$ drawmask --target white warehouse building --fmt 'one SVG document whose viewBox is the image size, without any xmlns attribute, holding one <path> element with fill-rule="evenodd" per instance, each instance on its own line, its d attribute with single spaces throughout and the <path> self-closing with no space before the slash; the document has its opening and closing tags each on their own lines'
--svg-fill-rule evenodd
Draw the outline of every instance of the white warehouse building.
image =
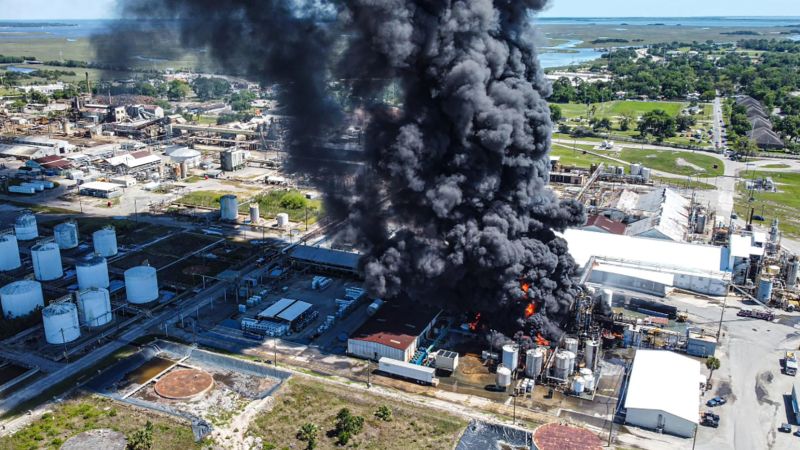
<svg viewBox="0 0 800 450">
<path fill-rule="evenodd" d="M 626 424 L 683 437 L 692 437 L 699 422 L 700 396 L 700 383 L 705 380 L 701 374 L 700 362 L 673 352 L 661 350 L 640 350 L 636 353 L 628 386 L 624 405 L 626 409 Z"/>
<path fill-rule="evenodd" d="M 420 337 L 426 334 L 431 328 L 441 312 L 421 305 L 413 305 L 403 302 L 386 302 L 382 308 L 359 328 L 353 334 L 348 340 L 347 347 L 347 353 L 357 357 L 377 360 L 383 357 L 406 362 L 410 360 L 417 349 Z"/>
</svg>

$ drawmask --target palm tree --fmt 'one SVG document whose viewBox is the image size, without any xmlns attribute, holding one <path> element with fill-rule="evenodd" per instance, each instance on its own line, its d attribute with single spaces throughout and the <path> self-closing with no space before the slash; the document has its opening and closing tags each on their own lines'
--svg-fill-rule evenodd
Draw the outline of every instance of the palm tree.
<svg viewBox="0 0 800 450">
<path fill-rule="evenodd" d="M 311 423 L 304 423 L 300 428 L 297 434 L 297 438 L 302 441 L 307 442 L 306 450 L 313 450 L 316 446 L 317 442 L 318 428 L 315 424 Z"/>
<path fill-rule="evenodd" d="M 713 356 L 709 356 L 706 360 L 706 366 L 710 371 L 710 373 L 708 379 L 710 380 L 713 375 L 714 371 L 720 368 L 720 360 L 717 358 Z"/>
</svg>

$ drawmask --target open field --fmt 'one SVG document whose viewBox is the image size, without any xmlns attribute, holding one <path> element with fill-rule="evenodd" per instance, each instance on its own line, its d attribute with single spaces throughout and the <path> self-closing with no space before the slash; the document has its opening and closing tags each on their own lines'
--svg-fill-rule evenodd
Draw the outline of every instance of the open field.
<svg viewBox="0 0 800 450">
<path fill-rule="evenodd" d="M 0 437 L 0 448 L 12 450 L 57 449 L 70 437 L 90 429 L 107 428 L 127 434 L 142 428 L 148 420 L 154 424 L 153 439 L 159 450 L 180 450 L 198 448 L 189 425 L 173 418 L 112 401 L 102 397 L 88 395 L 67 401 L 55 407 L 52 412 L 47 413 L 33 423 L 11 436 Z"/>
<path fill-rule="evenodd" d="M 681 175 L 694 176 L 721 176 L 724 171 L 722 162 L 714 157 L 700 153 L 685 151 L 647 150 L 624 148 L 620 154 L 620 159 L 633 163 L 638 163 L 655 170 Z"/>
<path fill-rule="evenodd" d="M 569 118 L 583 117 L 588 118 L 591 108 L 595 107 L 594 117 L 600 118 L 604 117 L 613 118 L 628 114 L 638 117 L 648 112 L 661 109 L 673 116 L 677 116 L 679 112 L 689 104 L 680 102 L 636 101 L 610 101 L 612 102 L 598 103 L 589 105 L 572 103 L 566 104 L 557 104 L 562 110 L 564 117 Z"/>
<path fill-rule="evenodd" d="M 318 449 L 333 449 L 338 448 L 333 437 L 328 437 L 326 433 L 334 429 L 335 416 L 341 408 L 349 408 L 352 413 L 364 417 L 364 427 L 361 433 L 353 437 L 348 447 L 366 449 L 396 450 L 415 449 L 452 449 L 466 425 L 465 420 L 434 410 L 421 408 L 383 399 L 357 390 L 351 390 L 295 377 L 288 381 L 276 395 L 272 410 L 259 416 L 252 422 L 247 434 L 262 437 L 265 449 L 292 448 L 305 448 L 305 444 L 296 438 L 299 427 L 305 423 L 315 423 L 319 430 Z M 375 417 L 376 410 L 383 405 L 391 407 L 393 417 L 391 421 L 382 421 Z"/>
<path fill-rule="evenodd" d="M 592 165 L 604 162 L 609 163 L 609 160 L 593 155 L 594 154 L 583 153 L 583 150 L 590 150 L 593 148 L 583 148 L 588 146 L 577 145 L 578 150 L 574 150 L 572 145 L 564 145 L 555 143 L 552 147 L 550 154 L 552 156 L 558 156 L 560 159 L 560 164 L 564 166 L 570 166 L 588 168 Z"/>
<path fill-rule="evenodd" d="M 321 211 L 321 200 L 307 200 L 302 192 L 295 190 L 274 190 L 267 193 L 256 196 L 254 199 L 259 205 L 260 216 L 268 220 L 274 220 L 278 213 L 288 213 L 290 221 L 297 222 L 305 221 L 307 215 L 309 223 L 314 223 L 317 219 Z M 298 203 L 295 205 L 287 200 L 287 196 L 292 197 L 300 196 L 305 204 L 305 208 Z M 239 212 L 247 213 L 249 206 L 244 204 Z"/>
<path fill-rule="evenodd" d="M 692 179 L 683 179 L 671 178 L 655 176 L 651 176 L 651 179 L 659 184 L 669 186 L 675 188 L 702 190 L 710 190 L 717 189 L 715 185 Z"/>
<path fill-rule="evenodd" d="M 744 181 L 737 186 L 737 196 L 735 202 L 735 210 L 742 220 L 749 218 L 750 208 L 755 208 L 755 214 L 765 217 L 765 225 L 769 225 L 773 218 L 779 218 L 781 231 L 787 236 L 796 237 L 800 236 L 800 173 L 763 172 L 755 171 L 752 176 L 757 177 L 771 177 L 776 184 L 778 192 L 754 192 L 752 196 L 754 200 L 749 202 L 749 193 L 746 189 Z M 751 179 L 751 174 L 747 172 L 747 179 Z"/>
</svg>

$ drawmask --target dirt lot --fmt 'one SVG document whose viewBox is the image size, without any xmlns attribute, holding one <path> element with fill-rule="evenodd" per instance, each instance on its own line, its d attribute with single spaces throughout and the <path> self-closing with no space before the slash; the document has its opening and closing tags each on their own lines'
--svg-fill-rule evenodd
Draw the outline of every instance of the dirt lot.
<svg viewBox="0 0 800 450">
<path fill-rule="evenodd" d="M 364 449 L 433 449 L 440 450 L 453 448 L 466 425 L 466 421 L 435 410 L 415 407 L 368 395 L 360 391 L 353 391 L 304 379 L 293 378 L 285 384 L 274 398 L 274 405 L 271 410 L 258 416 L 251 424 L 247 436 L 262 438 L 263 448 L 304 448 L 305 444 L 295 437 L 301 425 L 308 422 L 316 424 L 319 430 L 318 449 L 336 449 L 335 437 L 328 437 L 327 433 L 334 429 L 335 416 L 341 408 L 348 407 L 354 415 L 364 416 L 364 430 L 352 439 L 348 446 Z M 375 418 L 375 412 L 382 404 L 392 409 L 392 420 L 387 422 Z"/>
</svg>

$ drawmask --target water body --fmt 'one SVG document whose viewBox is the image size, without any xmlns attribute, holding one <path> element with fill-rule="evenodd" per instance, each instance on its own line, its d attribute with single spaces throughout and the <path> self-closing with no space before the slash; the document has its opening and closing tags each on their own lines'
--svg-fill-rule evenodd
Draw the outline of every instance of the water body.
<svg viewBox="0 0 800 450">
<path fill-rule="evenodd" d="M 6 66 L 5 69 L 6 71 L 11 72 L 22 73 L 26 74 L 31 73 L 37 71 L 37 69 L 12 66 Z"/>
<path fill-rule="evenodd" d="M 600 58 L 603 53 L 592 48 L 576 48 L 584 41 L 576 40 L 571 40 L 562 44 L 551 47 L 545 47 L 540 49 L 539 59 L 543 68 L 561 67 L 579 64 Z"/>
<path fill-rule="evenodd" d="M 541 25 L 597 25 L 620 26 L 624 25 L 637 26 L 644 26 L 658 24 L 666 26 L 709 27 L 740 27 L 744 28 L 765 27 L 787 27 L 800 26 L 800 17 L 622 17 L 600 18 L 561 18 L 541 17 L 534 20 Z"/>
</svg>

